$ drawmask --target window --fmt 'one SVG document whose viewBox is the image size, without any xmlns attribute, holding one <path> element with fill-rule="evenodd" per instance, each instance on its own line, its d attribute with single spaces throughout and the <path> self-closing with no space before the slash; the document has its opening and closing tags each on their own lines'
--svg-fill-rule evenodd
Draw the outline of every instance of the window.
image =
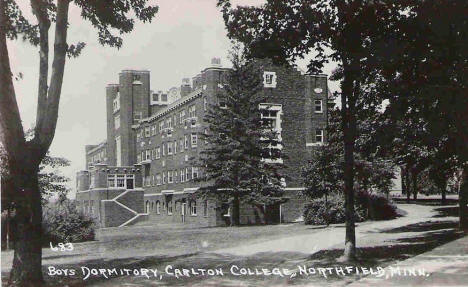
<svg viewBox="0 0 468 287">
<path fill-rule="evenodd" d="M 151 135 L 150 131 L 150 127 L 145 127 L 145 137 L 150 137 Z"/>
<path fill-rule="evenodd" d="M 166 150 L 166 145 L 164 142 L 162 145 L 162 156 L 165 156 Z"/>
<path fill-rule="evenodd" d="M 169 117 L 166 121 L 166 128 L 172 128 L 172 117 Z"/>
<path fill-rule="evenodd" d="M 191 135 L 191 146 L 193 147 L 197 147 L 197 134 L 193 133 Z"/>
<path fill-rule="evenodd" d="M 190 175 L 188 166 L 185 170 L 185 175 L 186 173 L 185 177 L 186 181 L 189 181 L 190 179 L 189 175 Z"/>
<path fill-rule="evenodd" d="M 155 93 L 153 93 L 152 96 L 152 101 L 154 102 L 158 102 L 159 100 L 159 94 Z"/>
<path fill-rule="evenodd" d="M 115 98 L 113 101 L 113 111 L 114 113 L 118 111 L 120 108 L 120 94 L 118 91 Z"/>
<path fill-rule="evenodd" d="M 154 136 L 156 135 L 157 131 L 156 132 L 157 128 L 156 125 L 152 125 L 151 128 L 151 135 Z"/>
<path fill-rule="evenodd" d="M 163 184 L 166 184 L 167 182 L 167 173 L 165 172 L 163 172 Z"/>
<path fill-rule="evenodd" d="M 156 177 L 156 183 L 157 185 L 161 185 L 162 183 L 161 179 L 161 175 L 159 174 L 157 174 Z"/>
<path fill-rule="evenodd" d="M 164 128 L 164 121 L 160 121 L 162 122 L 159 122 L 159 131 L 161 134 Z"/>
<path fill-rule="evenodd" d="M 179 112 L 179 118 L 180 116 L 179 121 L 179 123 L 182 124 L 184 119 L 185 119 L 186 113 L 186 112 L 187 111 L 183 110 Z"/>
<path fill-rule="evenodd" d="M 174 183 L 177 183 L 178 181 L 178 173 L 176 169 L 173 173 Z"/>
<path fill-rule="evenodd" d="M 174 142 L 174 154 L 177 154 L 178 147 L 178 143 L 176 139 Z"/>
<path fill-rule="evenodd" d="M 190 212 L 192 216 L 196 216 L 197 214 L 197 208 L 196 201 L 191 201 L 190 204 Z"/>
<path fill-rule="evenodd" d="M 207 99 L 205 96 L 203 99 L 203 103 L 204 111 L 207 111 L 208 105 Z"/>
<path fill-rule="evenodd" d="M 262 123 L 267 131 L 275 132 L 275 137 L 263 138 L 260 140 L 265 144 L 262 157 L 266 160 L 270 161 L 274 161 L 281 162 L 281 151 L 282 147 L 281 142 L 281 122 L 282 106 L 277 104 L 260 104 L 259 107 L 261 114 Z"/>
<path fill-rule="evenodd" d="M 205 128 L 204 130 L 205 140 L 204 141 L 206 145 L 208 142 L 208 138 L 207 140 L 208 136 L 207 138 L 208 132 L 208 128 Z"/>
<path fill-rule="evenodd" d="M 162 94 L 161 97 L 161 101 L 163 102 L 167 102 L 168 98 L 167 94 Z"/>
<path fill-rule="evenodd" d="M 150 160 L 151 158 L 151 150 L 146 150 L 146 153 L 145 160 Z"/>
<path fill-rule="evenodd" d="M 134 178 L 134 174 L 109 174 L 107 178 L 107 183 L 108 187 L 112 187 L 123 188 L 133 189 Z"/>
<path fill-rule="evenodd" d="M 142 112 L 134 112 L 134 121 L 137 122 L 141 120 L 142 118 Z"/>
<path fill-rule="evenodd" d="M 172 204 L 172 200 L 168 200 L 170 201 L 166 202 L 166 206 L 167 212 L 168 215 L 172 215 L 172 211 L 173 209 Z"/>
<path fill-rule="evenodd" d="M 116 115 L 114 118 L 114 125 L 115 129 L 119 129 L 120 127 L 120 115 Z"/>
<path fill-rule="evenodd" d="M 316 129 L 315 136 L 315 142 L 318 143 L 323 143 L 324 138 L 323 135 L 323 129 Z"/>
<path fill-rule="evenodd" d="M 181 153 L 184 152 L 184 140 L 182 137 L 180 140 L 180 151 Z"/>
<path fill-rule="evenodd" d="M 198 178 L 198 167 L 192 167 L 192 179 L 194 179 Z"/>
<path fill-rule="evenodd" d="M 184 137 L 184 148 L 187 149 L 188 149 L 189 142 L 188 141 L 188 137 L 186 134 Z"/>
<path fill-rule="evenodd" d="M 172 155 L 173 153 L 173 142 L 168 142 L 167 145 L 167 153 L 168 155 Z"/>
<path fill-rule="evenodd" d="M 322 107 L 322 100 L 316 100 L 314 101 L 315 105 L 315 113 L 321 113 L 323 112 Z"/>
<path fill-rule="evenodd" d="M 180 172 L 180 180 L 181 184 L 183 182 L 185 182 L 185 174 L 184 169 L 181 169 Z"/>
<path fill-rule="evenodd" d="M 160 214 L 160 201 L 156 201 L 156 214 Z"/>
<path fill-rule="evenodd" d="M 205 200 L 203 204 L 203 216 L 206 217 L 208 216 L 208 200 Z"/>
<path fill-rule="evenodd" d="M 172 171 L 168 171 L 168 183 L 173 183 L 173 172 Z"/>
<path fill-rule="evenodd" d="M 159 159 L 161 156 L 161 147 L 157 147 L 156 150 L 156 159 Z"/>
<path fill-rule="evenodd" d="M 264 78 L 264 87 L 271 88 L 275 88 L 277 83 L 276 80 L 276 73 L 274 72 L 269 72 L 265 71 L 263 76 Z"/>
<path fill-rule="evenodd" d="M 193 105 L 189 107 L 189 117 L 191 118 L 196 117 L 196 107 L 197 106 Z"/>
</svg>

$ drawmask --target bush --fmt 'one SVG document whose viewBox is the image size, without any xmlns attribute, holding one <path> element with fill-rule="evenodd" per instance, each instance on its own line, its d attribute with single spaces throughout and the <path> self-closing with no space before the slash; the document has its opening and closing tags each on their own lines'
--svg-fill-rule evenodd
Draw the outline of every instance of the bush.
<svg viewBox="0 0 468 287">
<path fill-rule="evenodd" d="M 54 243 L 79 242 L 94 240 L 95 236 L 95 231 L 94 233 L 95 225 L 93 219 L 83 214 L 78 210 L 73 202 L 68 200 L 63 203 L 55 203 L 48 207 L 44 207 L 43 226 L 43 239 L 45 245 L 49 245 L 50 242 Z"/>
<path fill-rule="evenodd" d="M 328 197 L 327 204 L 325 204 L 325 197 L 314 199 L 304 207 L 304 218 L 305 224 L 318 225 L 322 225 L 327 224 L 327 219 L 329 224 L 344 223 L 345 221 L 345 203 L 343 194 L 335 194 Z M 369 219 L 374 220 L 387 220 L 397 217 L 396 206 L 387 200 L 384 195 L 364 192 L 358 192 L 355 197 L 355 222 L 361 222 Z"/>
</svg>

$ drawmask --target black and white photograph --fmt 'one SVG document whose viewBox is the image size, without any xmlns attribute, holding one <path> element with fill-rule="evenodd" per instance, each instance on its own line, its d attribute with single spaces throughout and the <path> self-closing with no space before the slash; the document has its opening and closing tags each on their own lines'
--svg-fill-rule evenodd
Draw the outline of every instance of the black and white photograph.
<svg viewBox="0 0 468 287">
<path fill-rule="evenodd" d="M 37 287 L 126 286 L 380 286 L 468 286 L 468 2 L 464 0 L 37 0 L 0 0 L 0 126 L 1 286 Z"/>
</svg>

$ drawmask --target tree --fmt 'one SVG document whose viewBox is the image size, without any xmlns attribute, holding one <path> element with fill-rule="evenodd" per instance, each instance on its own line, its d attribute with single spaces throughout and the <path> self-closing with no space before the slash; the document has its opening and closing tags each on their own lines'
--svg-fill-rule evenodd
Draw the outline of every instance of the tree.
<svg viewBox="0 0 468 287">
<path fill-rule="evenodd" d="M 405 1 L 405 12 L 400 15 L 399 21 L 389 22 L 388 31 L 384 34 L 393 39 L 394 45 L 389 47 L 387 56 L 381 62 L 381 72 L 385 82 L 380 89 L 386 96 L 392 105 L 398 106 L 403 113 L 411 113 L 412 118 L 418 118 L 422 120 L 426 131 L 433 139 L 445 139 L 441 149 L 451 153 L 443 155 L 443 161 L 455 161 L 456 167 L 464 170 L 459 196 L 460 229 L 468 229 L 468 105 L 466 73 L 468 65 L 468 45 L 467 39 L 468 23 L 466 16 L 466 11 L 468 4 L 464 1 L 415 1 Z"/>
<path fill-rule="evenodd" d="M 210 105 L 204 120 L 208 123 L 208 134 L 202 134 L 207 146 L 201 153 L 198 165 L 204 168 L 200 180 L 209 183 L 203 190 L 205 194 L 213 195 L 222 200 L 232 202 L 231 225 L 239 225 L 240 201 L 256 204 L 263 204 L 268 205 L 281 201 L 281 196 L 283 191 L 281 169 L 284 165 L 273 162 L 282 157 L 281 151 L 270 147 L 279 145 L 276 132 L 268 120 L 262 119 L 259 104 L 266 101 L 263 91 L 262 65 L 269 64 L 264 61 L 245 61 L 241 53 L 235 50 L 232 54 L 233 69 L 229 73 L 227 82 L 223 87 L 225 92 L 219 100 L 225 106 Z"/>
<path fill-rule="evenodd" d="M 10 285 L 42 285 L 41 260 L 41 223 L 42 219 L 41 196 L 38 186 L 39 180 L 38 176 L 39 166 L 46 155 L 54 137 L 57 120 L 66 57 L 78 56 L 85 44 L 67 45 L 67 31 L 70 24 L 68 15 L 69 7 L 72 2 L 68 0 L 31 0 L 30 4 L 36 23 L 31 23 L 23 16 L 23 12 L 13 0 L 0 0 L 0 138 L 7 155 L 9 172 L 12 176 L 11 187 L 6 191 L 9 199 L 14 202 L 16 210 L 15 215 L 16 226 L 14 231 L 17 237 L 14 248 L 13 266 L 10 275 Z M 80 8 L 82 18 L 89 21 L 98 31 L 98 37 L 101 44 L 119 48 L 122 44 L 122 39 L 119 35 L 133 31 L 135 19 L 145 22 L 150 21 L 157 14 L 158 6 L 148 6 L 145 1 L 130 0 L 104 1 L 76 0 L 72 3 Z M 26 140 L 18 108 L 13 84 L 6 39 L 15 40 L 20 36 L 39 49 L 38 102 L 34 138 Z M 50 73 L 49 69 L 49 30 L 55 23 L 55 33 L 53 47 L 53 58 Z"/>
<path fill-rule="evenodd" d="M 358 102 L 363 96 L 366 84 L 373 83 L 369 78 L 376 76 L 373 72 L 377 52 L 384 51 L 378 48 L 381 41 L 385 41 L 382 31 L 389 21 L 398 16 L 398 9 L 385 1 L 305 0 L 293 0 L 289 1 L 275 0 L 269 0 L 263 5 L 259 7 L 244 7 L 232 8 L 229 0 L 219 0 L 218 4 L 222 10 L 229 37 L 245 44 L 250 56 L 256 57 L 258 52 L 265 49 L 269 52 L 259 56 L 290 62 L 299 57 L 304 57 L 312 51 L 317 55 L 310 62 L 308 68 L 311 73 L 320 72 L 324 64 L 329 60 L 339 63 L 338 67 L 333 76 L 332 80 L 340 80 L 341 94 L 341 106 L 344 153 L 344 187 L 346 203 L 346 227 L 344 261 L 353 260 L 355 256 L 354 192 L 354 155 L 356 135 L 356 112 L 360 108 Z M 262 48 L 257 48 L 264 43 L 268 43 Z M 276 46 L 277 49 L 267 49 Z"/>
</svg>

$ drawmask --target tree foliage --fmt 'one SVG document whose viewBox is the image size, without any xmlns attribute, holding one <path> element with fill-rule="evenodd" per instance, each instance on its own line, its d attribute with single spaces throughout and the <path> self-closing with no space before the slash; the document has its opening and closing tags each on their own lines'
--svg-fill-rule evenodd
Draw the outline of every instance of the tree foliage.
<svg viewBox="0 0 468 287">
<path fill-rule="evenodd" d="M 271 63 L 267 61 L 259 61 L 245 60 L 241 52 L 235 50 L 232 54 L 233 69 L 229 72 L 226 82 L 223 86 L 224 93 L 220 95 L 219 101 L 223 103 L 223 108 L 216 104 L 210 106 L 205 117 L 208 127 L 208 133 L 202 135 L 206 143 L 206 148 L 202 151 L 199 164 L 203 169 L 202 180 L 208 183 L 205 191 L 224 200 L 233 200 L 235 206 L 239 200 L 254 204 L 271 204 L 278 201 L 282 193 L 282 176 L 281 172 L 282 164 L 273 162 L 283 157 L 280 149 L 273 149 L 274 152 L 270 152 L 269 145 L 276 146 L 280 144 L 277 138 L 277 133 L 261 115 L 260 104 L 265 102 L 265 96 L 263 92 L 263 66 Z M 238 224 L 238 218 L 234 218 L 234 224 Z M 238 217 L 238 213 L 234 213 L 234 217 Z"/>
</svg>

